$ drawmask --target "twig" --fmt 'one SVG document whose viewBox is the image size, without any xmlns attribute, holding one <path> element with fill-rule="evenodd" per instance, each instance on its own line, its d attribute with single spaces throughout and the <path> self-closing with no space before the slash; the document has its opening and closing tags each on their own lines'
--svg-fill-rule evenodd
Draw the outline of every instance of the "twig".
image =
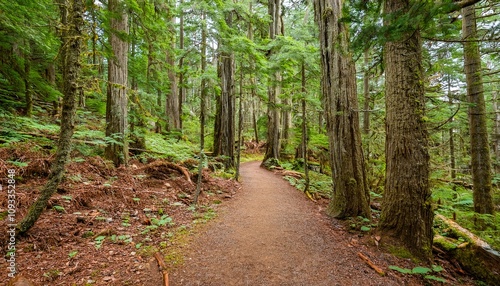
<svg viewBox="0 0 500 286">
<path fill-rule="evenodd" d="M 362 259 L 373 269 L 379 274 L 384 277 L 385 273 L 382 269 L 377 266 L 366 256 L 360 252 L 357 252 L 358 256 Z"/>
<path fill-rule="evenodd" d="M 169 285 L 169 281 L 167 269 L 166 265 L 164 261 L 159 252 L 156 252 L 154 255 L 158 263 L 160 271 L 161 271 L 163 276 L 164 286 L 168 286 Z"/>
</svg>

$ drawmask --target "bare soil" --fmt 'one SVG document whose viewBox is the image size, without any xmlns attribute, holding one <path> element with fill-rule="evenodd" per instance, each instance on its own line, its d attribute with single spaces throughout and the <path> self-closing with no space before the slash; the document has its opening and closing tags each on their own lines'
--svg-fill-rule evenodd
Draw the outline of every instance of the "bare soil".
<svg viewBox="0 0 500 286">
<path fill-rule="evenodd" d="M 172 167 L 171 162 L 158 160 L 144 163 L 133 160 L 127 168 L 114 168 L 111 163 L 99 157 L 83 157 L 75 151 L 72 157 L 73 161 L 68 165 L 65 179 L 49 202 L 48 206 L 33 228 L 24 236 L 16 239 L 16 269 L 19 275 L 38 285 L 162 285 L 162 278 L 154 254 L 158 252 L 167 255 L 169 249 L 174 248 L 179 239 L 186 236 L 212 216 L 219 204 L 232 198 L 239 188 L 239 184 L 233 180 L 216 178 L 208 171 L 204 171 L 202 193 L 200 197 L 200 207 L 196 210 L 190 207 L 196 186 L 187 180 L 185 174 Z M 23 217 L 45 183 L 50 170 L 51 152 L 36 150 L 29 144 L 20 144 L 9 148 L 0 149 L 0 183 L 3 187 L 0 198 L 0 285 L 7 285 L 10 273 L 6 259 L 8 236 L 8 221 L 5 216 L 8 208 L 7 195 L 7 169 L 16 169 L 16 222 Z M 188 169 L 198 163 L 194 161 L 178 164 Z M 28 162 L 27 166 L 14 166 L 11 161 Z M 167 223 L 157 223 L 163 217 L 172 219 Z M 197 181 L 197 174 L 190 173 L 191 181 Z"/>
<path fill-rule="evenodd" d="M 429 285 L 433 282 L 416 275 L 404 275 L 388 269 L 389 264 L 412 269 L 416 265 L 408 259 L 400 259 L 378 249 L 371 234 L 351 230 L 340 221 L 330 219 L 325 213 L 326 200 L 311 201 L 303 193 L 292 187 L 278 174 L 259 168 L 260 161 L 242 164 L 242 188 L 234 181 L 217 178 L 207 171 L 202 175 L 203 187 L 199 207 L 195 209 L 191 205 L 195 187 L 178 168 L 173 168 L 169 162 L 156 161 L 143 163 L 135 161 L 129 167 L 116 169 L 99 157 L 86 157 L 74 160 L 68 167 L 66 178 L 50 201 L 47 209 L 26 236 L 18 238 L 16 242 L 16 266 L 19 274 L 38 285 L 136 285 L 159 286 L 164 284 L 154 254 L 159 253 L 165 260 L 170 276 L 170 285 Z M 21 145 L 0 150 L 0 179 L 5 191 L 7 169 L 16 169 L 16 219 L 22 218 L 30 205 L 36 198 L 50 171 L 51 152 L 33 151 L 33 146 Z M 449 262 L 437 254 L 435 263 L 446 268 L 438 275 L 447 279 L 451 285 L 473 285 L 472 279 L 466 275 L 455 262 Z M 0 226 L 0 285 L 8 285 L 7 243 L 7 219 L 1 218 Z M 387 273 L 382 277 L 359 258 L 358 253 L 362 253 Z M 7 214 L 7 197 L 4 191 L 0 198 L 0 214 Z M 167 216 L 172 222 L 154 228 L 155 222 Z M 27 166 L 13 166 L 11 161 L 30 162 Z M 194 161 L 180 164 L 188 169 L 196 165 Z M 189 173 L 191 181 L 196 182 L 198 175 Z M 78 158 L 76 153 L 71 157 Z"/>
<path fill-rule="evenodd" d="M 414 267 L 410 261 L 398 258 L 378 250 L 371 242 L 370 236 L 363 237 L 359 234 L 347 232 L 342 224 L 329 218 L 325 213 L 325 206 L 311 201 L 302 193 L 292 187 L 279 176 L 260 167 L 260 161 L 242 164 L 241 171 L 243 188 L 236 198 L 221 212 L 220 216 L 195 239 L 186 251 L 185 263 L 170 274 L 170 285 L 367 285 L 429 285 L 430 283 L 415 275 L 405 276 L 388 269 L 388 265 L 397 265 L 401 267 Z M 358 252 L 368 256 L 372 262 L 388 273 L 384 276 L 379 275 L 359 257 Z M 457 284 L 468 285 L 467 279 L 459 281 L 452 277 Z"/>
</svg>

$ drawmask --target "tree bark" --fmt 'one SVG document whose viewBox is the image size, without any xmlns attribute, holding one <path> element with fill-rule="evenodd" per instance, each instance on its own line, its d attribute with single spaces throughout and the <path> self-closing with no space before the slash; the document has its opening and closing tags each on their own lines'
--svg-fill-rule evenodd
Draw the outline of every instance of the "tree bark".
<svg viewBox="0 0 500 286">
<path fill-rule="evenodd" d="M 217 106 L 214 130 L 214 156 L 218 156 L 222 155 L 226 157 L 225 162 L 226 168 L 234 167 L 235 122 L 234 77 L 234 53 L 228 50 L 229 47 L 223 46 L 219 57 L 218 76 L 220 80 L 221 88 L 221 92 L 219 96 L 217 96 Z M 233 17 L 232 12 L 227 12 L 226 19 L 227 25 L 231 27 Z M 224 41 L 222 45 L 226 45 Z"/>
<path fill-rule="evenodd" d="M 30 117 L 32 116 L 33 108 L 33 93 L 31 85 L 30 75 L 31 71 L 31 45 L 28 41 L 27 45 L 28 45 L 27 51 L 24 54 L 24 74 L 25 96 L 25 115 L 26 117 Z"/>
<path fill-rule="evenodd" d="M 306 102 L 306 86 L 305 65 L 304 61 L 301 66 L 301 82 L 303 97 L 301 101 L 302 107 L 302 145 L 302 155 L 304 162 L 304 169 L 305 183 L 304 192 L 308 194 L 310 183 L 309 169 L 308 162 L 308 151 L 307 153 L 308 147 L 307 121 Z"/>
<path fill-rule="evenodd" d="M 169 88 L 169 92 L 167 95 L 166 104 L 167 126 L 167 131 L 180 130 L 181 125 L 180 120 L 180 107 L 178 91 L 177 82 L 177 74 L 175 70 L 175 41 L 174 30 L 175 20 L 174 16 L 170 13 L 171 21 L 169 30 L 170 36 L 170 40 L 169 38 L 171 44 L 170 48 L 166 53 L 166 61 L 168 72 Z"/>
<path fill-rule="evenodd" d="M 200 148 L 198 172 L 198 178 L 196 190 L 194 198 L 194 204 L 198 204 L 198 199 L 201 192 L 203 164 L 205 157 L 204 151 L 205 145 L 205 133 L 206 109 L 207 87 L 207 80 L 205 76 L 203 76 L 201 80 L 200 109 Z M 204 11 L 202 14 L 202 20 L 201 45 L 201 67 L 202 75 L 205 74 L 207 66 L 207 38 L 206 15 Z"/>
<path fill-rule="evenodd" d="M 341 22 L 343 4 L 341 0 L 315 0 L 315 17 L 319 27 L 321 59 L 321 88 L 322 100 L 326 118 L 327 133 L 329 137 L 330 153 L 330 160 L 334 185 L 332 198 L 327 212 L 334 217 L 341 218 L 361 216 L 372 218 L 369 206 L 369 192 L 367 183 L 361 137 L 356 86 L 355 67 L 349 49 L 348 30 L 346 24 Z"/>
<path fill-rule="evenodd" d="M 281 74 L 276 71 L 271 77 L 271 82 L 268 88 L 268 125 L 267 138 L 266 151 L 264 156 L 263 163 L 272 158 L 276 159 L 280 159 L 280 112 L 277 105 L 279 96 L 281 92 Z M 268 5 L 268 11 L 271 21 L 269 28 L 269 37 L 271 41 L 275 40 L 277 36 L 279 36 L 281 32 L 281 0 L 269 0 Z M 274 51 L 271 50 L 268 55 L 271 56 Z"/>
<path fill-rule="evenodd" d="M 449 135 L 449 144 L 450 166 L 450 175 L 452 180 L 456 178 L 456 167 L 455 148 L 454 131 L 453 124 L 449 129 L 448 131 Z M 448 80 L 448 101 L 450 105 L 450 109 L 453 105 L 453 97 L 451 91 L 451 81 L 449 77 Z M 452 118 L 450 122 L 452 124 L 454 120 L 454 118 Z"/>
<path fill-rule="evenodd" d="M 185 82 L 184 59 L 184 55 L 180 57 L 178 65 L 179 67 L 179 76 L 178 93 L 179 99 L 178 98 L 179 107 L 178 105 L 179 112 L 178 110 L 179 116 L 179 127 L 182 131 L 183 122 L 182 121 L 182 105 L 185 100 L 186 95 L 185 94 L 186 91 L 185 86 Z M 181 7 L 179 21 L 179 48 L 183 53 L 184 51 L 184 12 Z M 180 0 L 179 4 L 182 8 L 183 4 L 183 0 Z"/>
<path fill-rule="evenodd" d="M 369 58 L 369 50 L 367 49 L 364 53 L 364 62 L 363 85 L 364 102 L 363 121 L 363 133 L 368 135 L 370 131 L 370 103 L 371 99 L 370 92 L 370 85 Z"/>
<path fill-rule="evenodd" d="M 471 160 L 473 187 L 474 209 L 476 213 L 491 214 L 495 211 L 492 198 L 491 173 L 491 163 L 486 120 L 487 120 L 483 86 L 481 71 L 481 58 L 478 44 L 475 40 L 477 39 L 476 25 L 475 6 L 473 5 L 462 9 L 462 27 L 463 39 L 467 40 L 464 44 L 464 67 L 466 76 L 467 88 L 469 124 L 471 153 Z"/>
<path fill-rule="evenodd" d="M 84 22 L 83 18 L 84 2 L 80 1 L 65 1 L 64 5 L 70 5 L 69 9 L 68 22 L 72 24 L 68 27 L 68 31 L 62 39 L 63 44 L 62 48 L 65 52 L 63 80 L 64 84 L 64 94 L 62 111 L 61 126 L 57 150 L 54 162 L 52 163 L 51 170 L 48 180 L 37 199 L 30 207 L 27 214 L 18 225 L 18 233 L 22 234 L 28 231 L 35 223 L 46 207 L 49 199 L 55 192 L 63 177 L 65 170 L 65 166 L 69 159 L 71 148 L 71 137 L 73 136 L 78 92 L 79 88 L 78 82 L 81 68 L 80 55 L 82 49 Z"/>
<path fill-rule="evenodd" d="M 424 121 L 425 98 L 420 31 L 415 29 L 401 33 L 398 38 L 385 43 L 384 52 L 386 91 L 386 141 L 385 145 L 386 159 L 386 183 L 379 226 L 382 243 L 388 243 L 403 246 L 416 256 L 428 260 L 432 254 L 432 226 L 433 216 L 431 206 L 431 194 L 429 186 L 429 168 L 428 135 Z M 384 10 L 395 21 L 404 16 L 410 8 L 409 1 L 386 0 Z M 388 20 L 383 24 L 387 26 L 392 23 Z"/>
<path fill-rule="evenodd" d="M 500 173 L 500 109 L 498 105 L 499 97 L 500 92 L 498 90 L 493 93 L 493 101 L 494 123 L 494 133 L 493 131 L 494 137 L 494 145 L 493 143 L 494 148 L 495 160 L 496 158 L 495 165 L 495 171 L 496 173 Z"/>
<path fill-rule="evenodd" d="M 112 50 L 112 54 L 108 60 L 108 75 L 107 96 L 106 119 L 106 136 L 113 138 L 115 142 L 109 143 L 105 149 L 105 157 L 113 161 L 116 166 L 127 164 L 128 160 L 127 125 L 127 118 L 128 114 L 127 105 L 127 81 L 128 77 L 127 60 L 127 55 L 128 45 L 122 34 L 128 34 L 128 16 L 123 8 L 124 3 L 120 0 L 109 0 L 108 4 L 108 8 L 111 13 L 110 25 L 111 29 L 110 37 L 110 45 Z"/>
</svg>

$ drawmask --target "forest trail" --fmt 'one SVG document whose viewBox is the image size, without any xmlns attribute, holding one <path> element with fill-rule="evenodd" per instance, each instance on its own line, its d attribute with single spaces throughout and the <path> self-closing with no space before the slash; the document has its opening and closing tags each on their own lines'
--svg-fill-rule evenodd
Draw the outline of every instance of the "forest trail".
<svg viewBox="0 0 500 286">
<path fill-rule="evenodd" d="M 342 227 L 329 219 L 319 207 L 277 175 L 260 167 L 260 162 L 242 163 L 241 170 L 243 188 L 234 199 L 220 211 L 220 215 L 195 237 L 186 254 L 183 265 L 178 267 L 170 275 L 170 285 L 330 285 L 404 285 L 408 283 L 392 273 L 382 278 L 358 257 L 357 252 L 370 253 L 364 245 L 356 245 L 356 236 L 346 233 Z"/>
</svg>

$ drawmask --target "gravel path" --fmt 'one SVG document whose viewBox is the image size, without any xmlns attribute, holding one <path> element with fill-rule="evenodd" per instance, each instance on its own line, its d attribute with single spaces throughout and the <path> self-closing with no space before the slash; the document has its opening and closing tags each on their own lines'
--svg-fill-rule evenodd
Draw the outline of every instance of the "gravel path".
<svg viewBox="0 0 500 286">
<path fill-rule="evenodd" d="M 195 238 L 186 253 L 185 263 L 170 274 L 170 285 L 343 285 L 417 285 L 415 280 L 405 280 L 391 273 L 383 278 L 366 265 L 356 254 L 360 251 L 376 260 L 388 255 L 356 243 L 357 236 L 348 233 L 337 223 L 329 219 L 320 208 L 276 174 L 259 167 L 260 162 L 250 162 L 242 165 L 241 170 L 243 188 L 230 203 L 223 207 L 217 219 Z"/>
</svg>

